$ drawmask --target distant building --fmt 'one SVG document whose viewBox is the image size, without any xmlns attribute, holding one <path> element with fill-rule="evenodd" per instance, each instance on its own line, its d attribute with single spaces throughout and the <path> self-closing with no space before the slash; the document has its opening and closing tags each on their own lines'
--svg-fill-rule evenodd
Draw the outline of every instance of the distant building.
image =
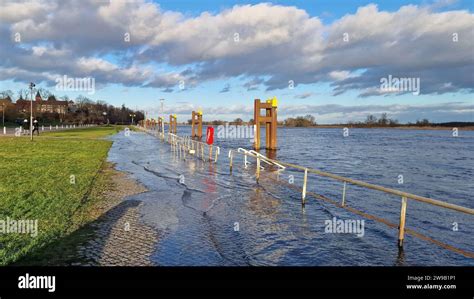
<svg viewBox="0 0 474 299">
<path fill-rule="evenodd" d="M 68 111 L 68 108 L 70 104 L 68 101 L 57 101 L 54 95 L 49 96 L 45 102 L 42 98 L 38 91 L 35 98 L 33 102 L 33 110 L 37 113 L 57 113 L 61 115 L 65 115 Z M 31 104 L 29 100 L 25 100 L 21 98 L 17 100 L 15 105 L 18 112 L 22 112 L 29 111 Z"/>
</svg>

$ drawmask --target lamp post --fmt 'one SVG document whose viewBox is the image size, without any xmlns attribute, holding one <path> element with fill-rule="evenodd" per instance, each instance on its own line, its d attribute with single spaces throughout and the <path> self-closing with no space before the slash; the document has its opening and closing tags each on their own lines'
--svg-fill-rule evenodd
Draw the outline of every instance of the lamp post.
<svg viewBox="0 0 474 299">
<path fill-rule="evenodd" d="M 107 126 L 109 123 L 107 116 L 107 112 L 103 111 L 105 112 L 102 113 L 104 117 L 104 121 L 105 119 Z"/>
<path fill-rule="evenodd" d="M 161 105 L 161 112 L 163 115 L 164 109 L 164 100 L 166 99 L 160 99 Z"/>
<path fill-rule="evenodd" d="M 131 122 L 133 126 L 134 122 L 134 119 L 136 116 L 137 115 L 133 113 L 133 114 L 128 115 L 131 117 L 132 121 L 133 122 Z"/>
<path fill-rule="evenodd" d="M 35 85 L 32 81 L 29 86 L 30 88 L 31 97 L 30 108 L 30 133 L 31 141 L 33 141 L 33 107 L 33 89 L 35 86 Z"/>
</svg>

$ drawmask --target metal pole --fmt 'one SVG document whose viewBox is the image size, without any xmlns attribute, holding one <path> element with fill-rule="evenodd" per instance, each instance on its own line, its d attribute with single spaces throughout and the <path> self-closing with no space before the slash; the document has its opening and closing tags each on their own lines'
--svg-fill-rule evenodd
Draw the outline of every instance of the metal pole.
<svg viewBox="0 0 474 299">
<path fill-rule="evenodd" d="M 260 158 L 257 156 L 256 174 L 256 180 L 257 184 L 259 183 L 260 171 Z"/>
<path fill-rule="evenodd" d="M 305 169 L 304 176 L 303 184 L 302 197 L 302 204 L 304 207 L 305 203 L 306 192 L 307 184 L 307 177 L 308 171 L 309 170 Z"/>
<path fill-rule="evenodd" d="M 230 168 L 230 173 L 232 173 L 232 169 L 233 165 L 232 167 L 233 159 L 233 155 L 232 150 L 229 150 L 229 156 L 230 160 L 229 164 Z"/>
<path fill-rule="evenodd" d="M 342 207 L 346 206 L 345 205 L 346 189 L 346 183 L 344 180 L 343 189 L 342 203 Z"/>
<path fill-rule="evenodd" d="M 33 141 L 33 127 L 32 129 L 33 123 L 33 88 L 34 84 L 32 83 L 30 83 L 31 100 L 30 103 L 30 133 L 31 141 Z"/>
<path fill-rule="evenodd" d="M 398 244 L 399 248 L 403 248 L 404 235 L 405 227 L 406 210 L 407 206 L 407 199 L 406 197 L 402 197 L 401 205 L 400 218 L 399 233 L 399 237 Z"/>
</svg>

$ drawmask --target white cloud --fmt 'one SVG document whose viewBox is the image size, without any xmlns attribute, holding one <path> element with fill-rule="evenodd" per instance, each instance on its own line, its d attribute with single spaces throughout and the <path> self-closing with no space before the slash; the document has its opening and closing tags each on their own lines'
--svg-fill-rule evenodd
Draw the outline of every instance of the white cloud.
<svg viewBox="0 0 474 299">
<path fill-rule="evenodd" d="M 5 42 L 0 43 L 0 67 L 18 69 L 41 76 L 45 73 L 58 73 L 73 76 L 94 76 L 103 83 L 116 83 L 132 86 L 150 86 L 170 90 L 184 80 L 188 86 L 195 86 L 204 81 L 234 77 L 257 78 L 266 78 L 246 88 L 254 89 L 261 85 L 269 89 L 287 88 L 289 80 L 293 80 L 295 85 L 328 82 L 333 86 L 335 96 L 350 90 L 357 90 L 361 97 L 375 95 L 381 78 L 390 74 L 401 77 L 419 77 L 425 94 L 450 92 L 462 90 L 472 92 L 474 85 L 473 25 L 474 15 L 466 11 L 435 11 L 435 6 L 423 6 L 407 5 L 394 12 L 381 11 L 373 4 L 358 8 L 356 13 L 347 15 L 326 26 L 316 17 L 309 16 L 304 10 L 291 6 L 272 5 L 268 3 L 236 6 L 216 14 L 204 13 L 195 17 L 187 17 L 178 12 L 164 11 L 157 4 L 143 0 L 131 1 L 32 1 L 21 2 L 2 1 L 0 36 Z M 177 70 L 162 72 L 152 66 L 157 62 Z M 14 43 L 11 37 L 18 32 L 22 37 L 22 43 Z M 130 33 L 130 42 L 124 41 L 124 33 Z M 453 34 L 457 34 L 459 41 L 453 42 Z M 25 79 L 15 76 L 16 81 Z M 342 39 L 347 34 L 349 41 Z"/>
</svg>

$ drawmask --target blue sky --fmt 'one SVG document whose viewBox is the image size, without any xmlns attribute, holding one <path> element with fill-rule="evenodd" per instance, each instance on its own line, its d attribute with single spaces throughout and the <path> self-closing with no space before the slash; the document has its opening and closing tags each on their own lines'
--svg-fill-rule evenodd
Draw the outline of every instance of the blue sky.
<svg viewBox="0 0 474 299">
<path fill-rule="evenodd" d="M 280 116 L 285 117 L 312 113 L 321 124 L 364 119 L 368 113 L 378 114 L 387 110 L 391 116 L 403 122 L 417 120 L 421 108 L 427 107 L 423 116 L 436 121 L 473 121 L 474 43 L 472 37 L 473 1 L 230 1 L 133 1 L 126 6 L 118 3 L 82 5 L 73 0 L 68 5 L 78 7 L 73 10 L 60 2 L 51 1 L 47 4 L 32 0 L 22 5 L 34 24 L 11 16 L 8 9 L 19 9 L 14 2 L 8 2 L 0 15 L 1 35 L 7 42 L 0 45 L 0 90 L 16 91 L 27 86 L 30 79 L 59 96 L 66 94 L 73 99 L 81 94 L 116 105 L 125 104 L 132 108 L 148 110 L 153 118 L 160 114 L 159 99 L 165 99 L 165 114 L 175 110 L 184 119 L 192 109 L 202 108 L 206 116 L 215 119 L 251 118 L 253 98 L 265 99 L 275 96 L 279 99 Z M 379 80 L 389 75 L 420 79 L 420 95 L 414 95 L 410 92 L 381 93 Z M 54 78 L 63 74 L 73 78 L 91 77 L 96 79 L 96 93 L 89 95 L 83 91 L 54 91 Z M 132 42 L 124 45 L 120 40 L 125 32 L 130 33 Z M 21 42 L 11 42 L 15 33 L 23 34 Z M 232 43 L 234 32 L 241 34 L 241 42 Z M 350 40 L 345 44 L 341 39 L 346 31 Z M 459 35 L 459 41 L 452 43 L 452 34 Z M 178 86 L 182 81 L 185 87 L 182 91 Z M 289 80 L 294 82 L 294 88 L 289 87 Z"/>
</svg>

